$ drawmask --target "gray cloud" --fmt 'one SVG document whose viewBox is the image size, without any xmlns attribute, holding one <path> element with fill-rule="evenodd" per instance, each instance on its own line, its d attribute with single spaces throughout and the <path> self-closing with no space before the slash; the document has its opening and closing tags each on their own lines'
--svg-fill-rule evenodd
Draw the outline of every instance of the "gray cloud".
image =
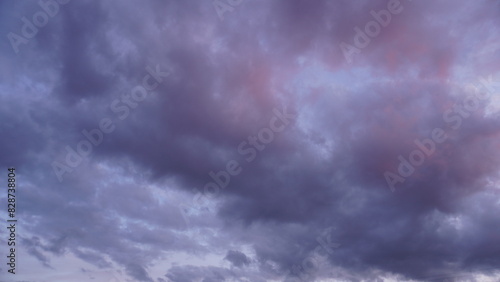
<svg viewBox="0 0 500 282">
<path fill-rule="evenodd" d="M 326 256 L 326 267 L 316 266 L 309 279 L 377 280 L 393 274 L 400 279 L 424 280 L 444 273 L 456 275 L 467 273 L 495 275 L 498 262 L 500 225 L 494 216 L 498 211 L 499 124 L 496 84 L 490 99 L 482 100 L 477 110 L 459 114 L 456 109 L 470 93 L 465 86 L 492 75 L 496 81 L 498 11 L 492 1 L 465 2 L 400 1 L 405 8 L 348 64 L 338 44 L 342 42 L 354 43 L 355 29 L 374 19 L 369 11 L 386 9 L 388 1 L 247 1 L 220 20 L 211 2 L 147 1 L 143 3 L 75 1 L 60 6 L 59 12 L 32 38 L 15 53 L 6 36 L 0 46 L 0 98 L 1 163 L 4 168 L 14 166 L 19 171 L 18 216 L 24 221 L 21 247 L 50 272 L 60 272 L 53 262 L 71 255 L 99 269 L 112 269 L 135 281 L 260 281 L 283 279 L 318 247 L 317 237 L 324 229 L 332 227 L 331 239 L 342 246 Z M 442 128 L 449 137 L 391 193 L 383 173 L 398 171 L 399 155 L 407 159 L 416 148 L 414 141 L 429 138 L 434 128 Z M 81 131 L 96 129 L 103 118 L 109 118 L 115 126 L 79 165 L 64 173 L 60 182 L 51 165 L 56 161 L 67 166 L 68 146 L 78 152 L 78 143 L 86 138 Z M 274 110 L 285 107 L 297 117 L 260 150 L 257 146 L 242 154 L 237 147 L 269 125 Z M 36 3 L 1 3 L 0 29 L 5 36 L 10 32 L 22 33 L 22 17 L 30 18 L 42 8 Z M 192 200 L 212 179 L 208 173 L 224 170 L 229 160 L 236 160 L 243 170 L 203 206 Z M 158 66 L 171 73 L 141 102 L 123 99 L 148 73 L 147 66 Z M 115 100 L 130 113 L 122 120 L 118 109 L 111 107 Z M 24 273 L 20 279 L 34 280 L 38 273 Z M 452 110 L 447 122 L 442 115 Z M 256 158 L 247 161 L 253 149 Z"/>
</svg>

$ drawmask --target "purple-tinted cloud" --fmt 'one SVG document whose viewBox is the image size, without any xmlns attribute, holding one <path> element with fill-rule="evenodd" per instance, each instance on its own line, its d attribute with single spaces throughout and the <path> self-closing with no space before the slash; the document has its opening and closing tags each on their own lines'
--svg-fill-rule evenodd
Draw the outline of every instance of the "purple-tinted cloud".
<svg viewBox="0 0 500 282">
<path fill-rule="evenodd" d="M 0 45 L 0 104 L 1 167 L 16 167 L 18 178 L 19 255 L 29 257 L 15 278 L 28 281 L 75 281 L 111 279 L 141 281 L 319 281 L 330 279 L 353 281 L 412 280 L 423 281 L 441 277 L 487 276 L 493 281 L 499 277 L 500 225 L 495 216 L 499 211 L 500 125 L 498 91 L 499 27 L 500 5 L 499 1 L 411 1 L 407 0 L 347 1 L 223 1 L 234 8 L 221 19 L 211 1 L 113 1 L 109 2 L 44 0 L 59 9 L 33 37 L 14 48 L 8 33 L 24 36 L 23 16 L 33 22 L 33 15 L 43 10 L 39 3 L 0 3 L 0 29 L 5 38 Z M 356 45 L 358 27 L 363 31 L 369 22 L 378 23 L 372 12 L 386 11 L 391 4 L 401 8 L 377 34 L 348 61 L 340 44 Z M 208 195 L 204 187 L 215 180 L 209 174 L 223 171 L 232 159 L 242 168 L 217 193 Z M 266 143 L 261 133 L 276 116 L 275 109 L 285 109 L 294 117 Z M 419 149 L 426 158 L 407 176 L 400 176 L 401 157 L 410 163 L 414 151 Z M 95 144 L 81 132 L 99 129 L 104 118 L 115 128 Z M 148 74 L 159 83 L 139 101 L 133 92 Z M 318 237 L 329 227 L 329 246 L 339 246 L 330 253 L 317 253 Z M 416 143 L 432 141 L 434 129 L 441 129 L 446 138 L 428 152 Z M 81 141 L 88 142 L 91 151 L 74 166 L 67 162 L 82 150 Z M 310 269 L 297 269 L 305 259 L 323 257 Z M 385 172 L 404 178 L 389 189 Z M 150 71 L 156 67 L 169 74 L 158 79 Z M 468 98 L 486 94 L 472 107 Z M 12 279 L 6 271 L 4 264 L 0 278 Z"/>
</svg>

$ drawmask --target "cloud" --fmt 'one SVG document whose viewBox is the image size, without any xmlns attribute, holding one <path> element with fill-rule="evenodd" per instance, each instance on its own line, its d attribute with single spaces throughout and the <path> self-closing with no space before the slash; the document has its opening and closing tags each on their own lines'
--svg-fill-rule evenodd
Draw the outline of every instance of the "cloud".
<svg viewBox="0 0 500 282">
<path fill-rule="evenodd" d="M 32 38 L 15 53 L 7 38 L 0 45 L 0 99 L 0 131 L 5 137 L 0 141 L 1 167 L 15 167 L 19 174 L 18 215 L 23 224 L 20 250 L 36 259 L 30 263 L 52 273 L 64 272 L 58 261 L 74 256 L 79 265 L 71 275 L 89 275 L 104 280 L 99 271 L 112 269 L 117 277 L 142 281 L 262 281 L 307 277 L 310 281 L 325 279 L 375 279 L 420 280 L 443 275 L 497 276 L 500 225 L 494 216 L 498 211 L 499 124 L 497 93 L 498 10 L 492 1 L 399 1 L 404 9 L 348 63 L 339 45 L 343 42 L 354 44 L 356 30 L 374 19 L 370 12 L 386 9 L 389 1 L 245 1 L 221 20 L 211 2 L 149 1 L 140 4 L 130 1 L 93 2 L 70 1 Z M 437 127 L 448 136 L 424 161 L 391 192 L 383 173 L 397 173 L 403 158 L 409 161 L 418 141 L 430 138 Z M 237 147 L 262 131 L 276 114 L 272 110 L 285 108 L 296 117 L 263 148 L 248 144 L 256 153 L 251 162 Z M 21 33 L 22 19 L 40 10 L 39 4 L 1 3 L 0 31 Z M 82 131 L 96 129 L 106 117 L 116 127 L 75 167 L 70 166 L 70 149 L 78 153 L 80 140 L 87 140 Z M 231 159 L 238 162 L 242 171 L 212 198 L 200 200 L 205 184 L 214 181 L 209 173 L 224 170 Z M 156 66 L 170 73 L 139 103 L 133 102 L 131 90 Z M 341 244 L 330 254 L 317 253 L 318 237 L 329 227 L 331 243 Z M 471 85 L 492 95 L 470 111 L 464 103 L 471 94 Z M 66 166 L 60 182 L 52 166 L 55 161 Z M 36 280 L 38 273 L 20 273 L 19 279 Z M 315 266 L 305 270 L 303 260 L 315 258 Z M 481 81 L 491 76 L 491 84 L 486 88 Z M 128 110 L 127 119 L 120 119 L 121 112 Z"/>
<path fill-rule="evenodd" d="M 225 259 L 231 262 L 234 266 L 238 267 L 247 266 L 250 262 L 248 258 L 244 253 L 237 251 L 233 250 L 229 250 L 226 255 L 224 259 Z"/>
</svg>

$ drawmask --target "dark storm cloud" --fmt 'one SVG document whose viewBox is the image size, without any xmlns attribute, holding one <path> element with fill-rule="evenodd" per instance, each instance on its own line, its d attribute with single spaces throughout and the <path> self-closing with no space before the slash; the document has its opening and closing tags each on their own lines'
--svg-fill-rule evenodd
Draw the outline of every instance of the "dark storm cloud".
<svg viewBox="0 0 500 282">
<path fill-rule="evenodd" d="M 238 251 L 231 250 L 230 249 L 226 255 L 225 259 L 231 262 L 234 266 L 239 267 L 241 267 L 249 264 L 250 262 L 248 258 L 245 254 Z"/>
<path fill-rule="evenodd" d="M 0 86 L 2 98 L 0 132 L 10 137 L 0 140 L 2 167 L 17 166 L 25 186 L 19 190 L 20 211 L 30 235 L 22 235 L 25 248 L 45 266 L 51 267 L 50 255 L 63 256 L 68 253 L 104 269 L 116 263 L 137 281 L 163 281 L 153 272 L 152 263 L 174 254 L 217 255 L 212 264 L 171 263 L 161 275 L 173 281 L 221 281 L 246 278 L 254 281 L 285 278 L 320 246 L 318 235 L 326 228 L 333 227 L 328 241 L 342 246 L 325 256 L 330 272 L 317 267 L 309 278 L 380 279 L 388 272 L 405 279 L 476 270 L 488 275 L 498 263 L 500 225 L 493 215 L 497 215 L 500 119 L 487 111 L 498 92 L 465 117 L 457 130 L 442 115 L 462 103 L 469 93 L 462 89 L 460 78 L 481 86 L 480 79 L 496 72 L 493 62 L 499 55 L 480 46 L 497 42 L 499 11 L 487 1 L 469 3 L 465 1 L 399 1 L 404 9 L 348 64 L 339 46 L 343 41 L 353 45 L 356 27 L 362 28 L 373 19 L 369 11 L 386 9 L 388 1 L 247 1 L 220 20 L 212 4 L 176 1 L 117 2 L 72 1 L 66 5 L 15 55 L 7 40 L 1 44 Z M 392 194 L 383 175 L 387 171 L 397 172 L 400 155 L 407 159 L 416 146 L 414 141 L 429 138 L 436 127 L 443 128 L 449 136 Z M 75 149 L 84 130 L 97 129 L 102 118 L 110 118 L 116 126 L 78 167 L 58 181 L 51 165 L 54 161 L 65 163 L 67 145 Z M 186 224 L 178 204 L 193 203 L 192 198 L 211 179 L 208 173 L 221 171 L 231 159 L 237 160 L 243 168 L 215 198 L 213 207 L 194 206 L 195 213 Z M 239 144 L 269 125 L 274 110 L 285 107 L 297 117 L 250 161 L 238 151 Z M 121 99 L 148 74 L 147 66 L 171 72 L 141 103 L 129 107 L 130 113 L 123 121 L 111 107 L 114 100 Z M 15 11 L 0 20 L 4 34 L 21 29 L 20 17 L 39 11 L 38 5 L 3 4 L 2 9 Z M 301 77 L 312 61 L 324 64 L 324 70 Z M 327 74 L 327 85 L 317 85 L 316 77 Z M 252 254 L 235 247 L 243 245 L 252 249 Z M 476 60 L 472 53 L 482 51 L 484 56 Z M 234 268 L 220 267 L 220 263 L 231 264 Z"/>
</svg>

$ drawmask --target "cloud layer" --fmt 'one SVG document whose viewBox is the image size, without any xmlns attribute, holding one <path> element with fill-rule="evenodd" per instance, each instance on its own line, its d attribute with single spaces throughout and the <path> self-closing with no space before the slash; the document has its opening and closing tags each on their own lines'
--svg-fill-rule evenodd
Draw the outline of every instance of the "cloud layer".
<svg viewBox="0 0 500 282">
<path fill-rule="evenodd" d="M 345 1 L 249 1 L 69 1 L 30 3 L 1 3 L 0 29 L 5 36 L 0 45 L 0 120 L 2 168 L 15 167 L 18 173 L 18 215 L 22 222 L 18 236 L 21 255 L 18 279 L 29 281 L 175 281 L 362 281 L 456 279 L 499 279 L 500 242 L 499 201 L 500 131 L 498 80 L 500 1 L 413 1 L 409 0 Z M 341 44 L 357 49 L 347 54 Z M 5 266 L 1 266 L 2 276 L 8 278 Z"/>
</svg>

